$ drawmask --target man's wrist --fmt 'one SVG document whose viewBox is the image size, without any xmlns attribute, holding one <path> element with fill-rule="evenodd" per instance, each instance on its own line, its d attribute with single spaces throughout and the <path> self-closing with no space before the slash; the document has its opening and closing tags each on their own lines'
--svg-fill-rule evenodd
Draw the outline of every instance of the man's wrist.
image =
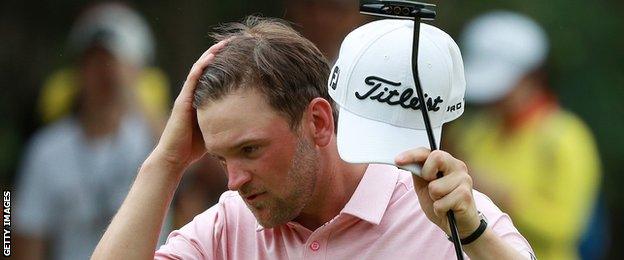
<svg viewBox="0 0 624 260">
<path fill-rule="evenodd" d="M 148 168 L 162 170 L 166 171 L 173 175 L 178 176 L 182 174 L 187 165 L 183 164 L 168 157 L 164 155 L 156 148 L 146 159 L 142 164 L 141 169 Z"/>
<path fill-rule="evenodd" d="M 479 247 L 480 245 L 485 243 L 489 241 L 486 240 L 494 239 L 495 233 L 493 233 L 490 227 L 487 227 L 480 236 L 470 243 L 466 244 L 463 244 L 463 247 L 468 249 L 473 248 Z"/>
<path fill-rule="evenodd" d="M 465 245 L 471 243 L 482 235 L 485 231 L 488 225 L 487 220 L 483 214 L 479 211 L 477 211 L 477 216 L 468 227 L 464 226 L 458 227 L 458 233 L 461 244 Z M 447 236 L 448 240 L 452 242 L 452 238 L 448 233 Z"/>
<path fill-rule="evenodd" d="M 189 164 L 181 160 L 175 155 L 170 154 L 156 146 L 156 147 L 145 160 L 144 164 L 148 163 L 152 165 L 156 165 L 161 168 L 164 168 L 170 171 L 176 172 L 180 172 L 184 171 Z"/>
<path fill-rule="evenodd" d="M 473 242 L 479 238 L 485 231 L 488 225 L 486 220 L 482 217 L 480 220 L 480 224 L 479 225 L 474 231 L 474 232 L 467 236 L 460 239 L 461 244 L 463 245 L 467 245 Z"/>
</svg>

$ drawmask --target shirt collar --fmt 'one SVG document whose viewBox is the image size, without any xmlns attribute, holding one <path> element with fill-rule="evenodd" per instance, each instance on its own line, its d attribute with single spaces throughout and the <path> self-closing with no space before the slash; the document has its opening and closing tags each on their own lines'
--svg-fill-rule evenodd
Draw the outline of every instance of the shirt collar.
<svg viewBox="0 0 624 260">
<path fill-rule="evenodd" d="M 349 214 L 376 225 L 380 223 L 393 194 L 399 174 L 396 167 L 388 165 L 376 164 L 369 164 L 359 184 L 354 193 L 343 209 L 339 214 Z M 266 229 L 256 221 L 257 223 L 256 231 L 259 232 Z"/>
<path fill-rule="evenodd" d="M 392 196 L 399 176 L 398 172 L 394 166 L 377 164 L 370 164 L 367 169 L 363 177 L 351 198 L 341 212 L 341 214 L 349 214 L 376 225 L 380 223 Z"/>
</svg>

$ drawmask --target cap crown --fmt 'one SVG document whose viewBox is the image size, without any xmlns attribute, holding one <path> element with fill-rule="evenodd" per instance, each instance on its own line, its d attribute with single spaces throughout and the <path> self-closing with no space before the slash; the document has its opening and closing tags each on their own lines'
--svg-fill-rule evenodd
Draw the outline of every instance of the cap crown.
<svg viewBox="0 0 624 260">
<path fill-rule="evenodd" d="M 416 94 L 411 62 L 412 57 L 413 21 L 407 20 L 386 19 L 369 23 L 351 32 L 342 43 L 338 60 L 332 69 L 328 82 L 330 96 L 343 108 L 359 116 L 401 127 L 415 129 L 426 129 L 419 106 L 426 104 L 432 127 L 437 127 L 458 117 L 463 113 L 464 105 L 465 79 L 463 69 L 463 63 L 459 49 L 451 37 L 439 29 L 426 24 L 421 24 L 419 44 L 418 66 L 421 85 L 425 96 L 424 101 Z"/>
</svg>

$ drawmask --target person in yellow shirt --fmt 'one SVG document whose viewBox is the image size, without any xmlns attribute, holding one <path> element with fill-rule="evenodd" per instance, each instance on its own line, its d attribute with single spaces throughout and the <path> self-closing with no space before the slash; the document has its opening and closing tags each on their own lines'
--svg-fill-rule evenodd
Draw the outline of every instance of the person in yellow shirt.
<svg viewBox="0 0 624 260">
<path fill-rule="evenodd" d="M 44 125 L 52 123 L 70 114 L 78 101 L 78 93 L 80 89 L 79 82 L 79 73 L 75 67 L 70 66 L 60 68 L 51 73 L 44 81 L 41 91 L 37 101 L 37 109 L 39 118 Z M 162 129 L 164 120 L 164 116 L 168 113 L 170 98 L 168 79 L 166 75 L 159 67 L 148 66 L 139 70 L 136 81 L 136 84 L 132 86 L 134 89 L 136 105 L 142 114 L 146 119 L 155 135 L 159 133 Z"/>
<path fill-rule="evenodd" d="M 476 187 L 491 198 L 509 214 L 520 231 L 524 234 L 533 247 L 538 258 L 545 259 L 578 259 L 577 244 L 588 223 L 597 195 L 601 177 L 598 153 L 590 130 L 579 118 L 559 106 L 555 97 L 547 88 L 545 71 L 543 67 L 548 51 L 548 41 L 546 35 L 539 25 L 529 18 L 519 14 L 497 10 L 479 17 L 468 24 L 462 36 L 467 84 L 466 98 L 468 102 L 481 106 L 482 110 L 467 117 L 450 129 L 448 143 L 457 154 L 458 158 L 466 161 L 472 172 Z"/>
</svg>

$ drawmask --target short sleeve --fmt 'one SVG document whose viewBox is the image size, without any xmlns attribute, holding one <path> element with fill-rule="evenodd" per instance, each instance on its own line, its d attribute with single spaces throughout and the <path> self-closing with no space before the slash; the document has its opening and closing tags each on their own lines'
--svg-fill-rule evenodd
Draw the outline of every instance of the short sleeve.
<svg viewBox="0 0 624 260">
<path fill-rule="evenodd" d="M 225 212 L 222 204 L 219 203 L 194 218 L 192 221 L 181 228 L 170 233 L 165 244 L 160 247 L 155 253 L 154 259 L 219 259 L 223 258 L 223 252 L 222 248 L 225 244 L 226 236 L 223 231 L 225 224 Z"/>
<path fill-rule="evenodd" d="M 485 195 L 475 190 L 473 194 L 476 204 L 478 210 L 484 214 L 487 219 L 489 227 L 500 237 L 515 249 L 523 255 L 527 257 L 527 259 L 535 259 L 535 255 L 529 243 L 514 226 L 512 221 L 508 214 L 503 212 Z"/>
</svg>

